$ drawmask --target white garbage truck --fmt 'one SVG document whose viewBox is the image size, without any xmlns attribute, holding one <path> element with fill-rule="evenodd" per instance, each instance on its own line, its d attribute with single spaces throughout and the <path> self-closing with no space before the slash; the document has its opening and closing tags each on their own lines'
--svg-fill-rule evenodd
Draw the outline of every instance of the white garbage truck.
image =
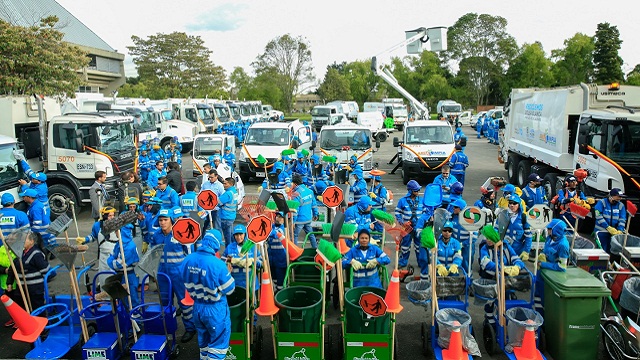
<svg viewBox="0 0 640 360">
<path fill-rule="evenodd" d="M 583 181 L 585 195 L 597 198 L 606 196 L 611 188 L 620 188 L 633 200 L 637 201 L 640 193 L 640 120 L 640 87 L 615 84 L 607 85 L 582 84 L 571 86 L 547 89 L 532 88 L 513 89 L 504 112 L 505 128 L 499 158 L 505 165 L 510 183 L 525 187 L 529 175 L 535 171 L 542 179 L 550 200 L 562 186 L 564 177 L 579 169 L 585 170 L 588 175 Z"/>
</svg>

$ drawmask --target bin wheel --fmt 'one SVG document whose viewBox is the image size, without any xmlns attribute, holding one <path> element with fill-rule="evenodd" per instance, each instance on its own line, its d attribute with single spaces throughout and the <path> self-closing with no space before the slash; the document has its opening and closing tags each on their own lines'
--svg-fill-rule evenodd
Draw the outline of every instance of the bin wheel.
<svg viewBox="0 0 640 360">
<path fill-rule="evenodd" d="M 393 359 L 398 359 L 399 357 L 399 350 L 398 352 L 399 346 L 399 342 L 397 336 L 394 336 L 394 348 Z"/>
<path fill-rule="evenodd" d="M 252 345 L 252 360 L 256 360 L 260 359 L 260 354 L 262 353 L 263 343 L 263 330 L 262 326 L 258 325 L 260 326 L 255 327 L 255 332 L 254 341 Z"/>
<path fill-rule="evenodd" d="M 430 330 L 428 325 L 426 322 L 422 322 L 421 325 L 421 333 L 422 347 L 422 351 L 423 355 L 428 356 L 430 355 Z"/>
<path fill-rule="evenodd" d="M 335 310 L 339 309 L 339 286 L 337 278 L 333 280 L 332 298 L 333 306 Z"/>
<path fill-rule="evenodd" d="M 613 322 L 609 322 L 605 324 L 605 333 L 603 339 L 604 345 L 609 358 L 615 360 L 621 360 L 625 358 L 624 350 L 620 348 L 620 344 L 624 347 L 624 341 L 623 337 L 618 328 L 619 325 Z"/>
<path fill-rule="evenodd" d="M 486 352 L 490 355 L 494 355 L 497 351 L 496 334 L 494 327 L 485 320 L 484 319 L 483 326 L 483 331 L 482 335 L 484 347 Z"/>
</svg>

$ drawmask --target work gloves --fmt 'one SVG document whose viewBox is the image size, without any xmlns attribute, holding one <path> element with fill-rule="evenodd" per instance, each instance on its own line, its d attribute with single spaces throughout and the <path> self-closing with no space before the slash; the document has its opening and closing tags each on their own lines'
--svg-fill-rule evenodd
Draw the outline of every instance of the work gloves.
<svg viewBox="0 0 640 360">
<path fill-rule="evenodd" d="M 546 255 L 544 253 L 540 253 L 542 254 L 539 254 L 538 259 L 539 262 L 546 262 L 547 260 Z"/>
<path fill-rule="evenodd" d="M 142 254 L 144 254 L 148 251 L 149 245 L 147 242 L 143 242 L 142 247 Z"/>
<path fill-rule="evenodd" d="M 454 275 L 459 273 L 458 266 L 455 264 L 451 264 L 448 270 L 448 271 L 450 275 L 453 274 L 455 274 Z"/>
<path fill-rule="evenodd" d="M 366 269 L 374 269 L 378 265 L 378 261 L 376 259 L 372 259 L 367 261 Z"/>
<path fill-rule="evenodd" d="M 622 232 L 611 226 L 609 226 L 605 229 L 612 235 L 615 235 L 622 234 Z"/>
<path fill-rule="evenodd" d="M 520 254 L 520 256 L 518 256 L 522 259 L 520 260 L 527 261 L 528 261 L 530 257 L 528 252 L 524 251 Z"/>
<path fill-rule="evenodd" d="M 449 273 L 445 266 L 441 264 L 438 264 L 436 268 L 437 274 L 440 276 L 448 276 L 448 272 Z"/>
<path fill-rule="evenodd" d="M 350 263 L 354 271 L 357 271 L 362 269 L 363 267 L 362 263 L 361 263 L 357 260 L 356 259 L 352 259 Z"/>
<path fill-rule="evenodd" d="M 371 192 L 369 192 L 369 196 L 372 197 L 370 198 L 375 200 L 377 197 L 377 195 L 375 193 Z"/>
<path fill-rule="evenodd" d="M 504 270 L 505 274 L 509 276 L 515 276 L 519 275 L 520 271 L 520 268 L 517 266 L 508 266 L 504 268 Z"/>
<path fill-rule="evenodd" d="M 79 245 L 83 245 L 85 242 L 85 238 L 81 237 L 77 237 L 76 240 L 76 244 Z"/>
</svg>

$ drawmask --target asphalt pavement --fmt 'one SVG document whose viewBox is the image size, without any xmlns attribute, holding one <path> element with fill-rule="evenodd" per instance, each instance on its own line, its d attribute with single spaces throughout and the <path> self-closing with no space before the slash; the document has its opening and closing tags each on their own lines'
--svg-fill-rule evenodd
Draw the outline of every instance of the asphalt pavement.
<svg viewBox="0 0 640 360">
<path fill-rule="evenodd" d="M 465 151 L 469 158 L 470 166 L 467 171 L 464 198 L 471 206 L 480 196 L 480 187 L 489 176 L 506 176 L 506 172 L 497 160 L 498 152 L 497 147 L 488 143 L 486 139 L 476 139 L 474 132 L 468 126 L 463 129 L 468 135 L 468 144 Z M 405 285 L 401 283 L 401 303 L 405 308 L 397 317 L 397 326 L 396 335 L 399 346 L 397 359 L 433 358 L 433 355 L 425 356 L 422 352 L 421 325 L 424 321 L 430 323 L 430 310 L 413 304 L 408 299 Z M 394 204 L 388 208 L 389 213 L 394 211 L 396 202 L 407 192 L 399 171 L 394 175 L 388 174 L 396 164 L 387 164 L 396 152 L 392 144 L 393 134 L 374 155 L 374 162 L 379 163 L 379 168 L 387 172 L 383 177 L 383 184 L 394 193 Z M 24 358 L 32 345 L 11 340 L 12 329 L 1 327 L 0 336 L 5 339 L 0 344 L 0 358 Z M 484 350 L 481 338 L 481 327 L 484 314 L 482 306 L 474 305 L 471 297 L 469 311 L 473 319 L 472 326 L 484 358 L 501 359 L 508 358 L 503 354 L 488 356 Z M 266 318 L 260 318 L 257 323 L 264 328 L 263 348 L 257 359 L 273 359 L 273 352 L 270 325 Z M 52 294 L 68 294 L 70 290 L 67 273 L 61 273 L 49 284 Z M 85 208 L 77 217 L 81 236 L 87 235 L 90 231 L 93 221 L 90 216 L 90 210 Z M 189 344 L 181 344 L 180 358 L 199 358 L 197 341 L 195 337 Z M 187 181 L 192 177 L 192 163 L 189 158 L 189 154 L 183 154 L 183 175 Z M 339 311 L 327 306 L 327 323 L 335 327 L 339 322 Z M 70 358 L 81 359 L 80 349 L 76 347 L 66 356 Z M 95 243 L 85 255 L 85 261 L 96 257 Z M 254 193 L 258 182 L 246 184 L 247 195 Z M 8 317 L 7 311 L 0 311 L 0 322 L 4 324 Z M 389 243 L 385 247 L 386 253 L 393 254 L 395 244 Z M 409 262 L 418 268 L 413 250 Z M 184 331 L 179 318 L 178 341 Z M 75 229 L 72 225 L 70 235 L 72 239 L 76 236 Z M 418 179 L 424 185 L 428 184 L 426 179 Z M 473 266 L 477 277 L 477 260 Z M 53 260 L 52 265 L 59 264 L 58 260 Z M 76 264 L 81 264 L 82 260 L 77 258 Z M 399 136 L 397 131 L 394 135 Z"/>
</svg>

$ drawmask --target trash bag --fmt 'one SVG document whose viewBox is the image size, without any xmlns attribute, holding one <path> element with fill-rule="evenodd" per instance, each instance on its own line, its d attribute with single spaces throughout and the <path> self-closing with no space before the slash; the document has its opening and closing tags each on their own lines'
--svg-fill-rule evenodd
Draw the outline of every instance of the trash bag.
<svg viewBox="0 0 640 360">
<path fill-rule="evenodd" d="M 505 315 L 508 321 L 507 326 L 507 330 L 508 342 L 504 349 L 508 352 L 513 352 L 513 347 L 518 347 L 522 345 L 522 341 L 527 327 L 532 327 L 535 332 L 541 324 L 542 326 L 544 320 L 539 313 L 531 309 L 519 307 L 514 307 L 506 311 Z"/>
<path fill-rule="evenodd" d="M 505 276 L 505 286 L 506 290 L 513 290 L 522 292 L 529 291 L 532 286 L 532 279 L 530 275 L 526 271 L 521 271 L 519 275 L 515 276 Z"/>
<path fill-rule="evenodd" d="M 634 277 L 627 279 L 624 283 L 619 302 L 622 308 L 634 314 L 638 313 L 640 309 L 640 277 Z"/>
<path fill-rule="evenodd" d="M 474 356 L 482 356 L 477 343 L 469 331 L 469 327 L 471 323 L 471 318 L 469 314 L 461 310 L 453 308 L 447 308 L 437 311 L 435 315 L 439 331 L 439 335 L 437 340 L 440 347 L 448 350 L 451 334 L 455 329 L 460 329 L 463 348 L 470 354 Z"/>
<path fill-rule="evenodd" d="M 439 298 L 446 297 L 464 295 L 466 286 L 466 277 L 461 275 L 462 276 L 444 276 L 446 277 L 437 276 L 436 283 L 436 293 Z"/>
<path fill-rule="evenodd" d="M 619 255 L 622 251 L 622 244 L 624 243 L 624 239 L 625 235 L 623 233 L 619 235 L 615 235 L 611 237 L 610 250 L 612 255 Z M 627 240 L 626 247 L 640 247 L 640 237 L 632 235 L 627 235 Z"/>
<path fill-rule="evenodd" d="M 412 299 L 419 302 L 423 301 L 427 301 L 431 299 L 431 281 L 427 280 L 419 280 L 417 281 L 412 281 L 406 284 L 406 288 L 408 293 L 408 296 Z"/>
<path fill-rule="evenodd" d="M 573 248 L 576 249 L 595 249 L 595 244 L 591 241 L 588 239 L 578 235 L 575 239 L 574 242 Z M 567 236 L 567 238 L 570 244 L 572 240 L 573 236 Z"/>
<path fill-rule="evenodd" d="M 474 293 L 474 305 L 482 305 L 489 301 L 491 301 L 497 297 L 497 282 L 492 279 L 487 279 L 479 278 L 473 280 L 472 285 Z"/>
</svg>

